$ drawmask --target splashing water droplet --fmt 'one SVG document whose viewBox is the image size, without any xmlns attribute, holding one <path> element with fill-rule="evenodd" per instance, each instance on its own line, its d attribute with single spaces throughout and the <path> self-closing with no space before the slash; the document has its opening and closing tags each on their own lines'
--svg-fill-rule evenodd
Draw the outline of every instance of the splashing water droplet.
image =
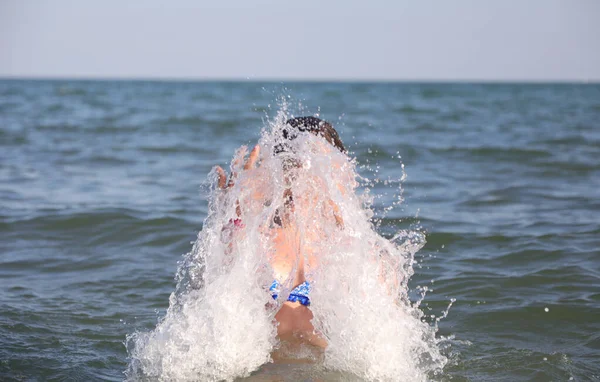
<svg viewBox="0 0 600 382">
<path fill-rule="evenodd" d="M 408 281 L 414 272 L 415 253 L 426 244 L 423 232 L 402 230 L 388 240 L 375 231 L 368 187 L 360 196 L 356 163 L 318 136 L 302 132 L 294 141 L 286 141 L 290 151 L 274 156 L 274 147 L 281 143 L 281 132 L 289 115 L 285 104 L 276 117 L 270 120 L 259 141 L 259 168 L 237 172 L 235 183 L 225 191 L 214 187 L 209 197 L 209 212 L 192 250 L 179 265 L 176 290 L 171 294 L 169 310 L 153 331 L 135 333 L 127 337 L 127 346 L 131 360 L 127 373 L 129 378 L 143 377 L 165 380 L 230 380 L 250 373 L 271 359 L 271 354 L 280 345 L 273 322 L 276 313 L 294 285 L 291 275 L 302 263 L 312 287 L 310 309 L 314 317 L 312 323 L 328 342 L 322 362 L 324 368 L 351 373 L 368 380 L 395 380 L 401 375 L 405 380 L 426 380 L 428 375 L 441 371 L 447 361 L 441 352 L 436 337 L 437 323 L 447 315 L 454 298 L 440 316 L 429 315 L 436 323 L 428 324 L 419 306 L 429 289 L 425 286 L 420 288 L 421 297 L 411 304 L 408 294 Z M 287 269 L 274 261 L 280 254 L 276 240 L 282 231 L 294 251 Z M 278 299 L 274 301 L 268 289 L 275 278 L 281 285 Z M 293 195 L 293 207 L 289 206 L 285 195 Z M 406 177 L 403 163 L 400 184 Z"/>
</svg>

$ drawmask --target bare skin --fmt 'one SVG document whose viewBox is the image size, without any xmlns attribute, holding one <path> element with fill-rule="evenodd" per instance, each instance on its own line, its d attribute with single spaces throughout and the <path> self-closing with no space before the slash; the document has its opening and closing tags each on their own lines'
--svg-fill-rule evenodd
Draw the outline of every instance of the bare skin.
<svg viewBox="0 0 600 382">
<path fill-rule="evenodd" d="M 299 303 L 285 301 L 275 316 L 277 324 L 277 335 L 280 340 L 304 343 L 323 348 L 327 347 L 327 341 L 317 334 L 312 323 L 313 315 L 310 308 Z M 273 229 L 272 236 L 275 252 L 271 258 L 271 265 L 275 273 L 275 279 L 285 280 L 295 268 L 295 272 L 293 280 L 293 288 L 305 282 L 305 271 L 304 256 L 299 255 L 298 234 L 293 226 L 285 225 L 282 227 Z M 224 190 L 234 185 L 237 174 L 232 173 L 228 181 L 226 171 L 217 165 L 216 170 L 218 177 L 218 187 Z M 257 165 L 260 149 L 258 145 L 253 148 L 243 166 L 243 171 L 254 169 Z M 337 224 L 343 225 L 339 216 L 337 205 L 331 201 Z M 241 210 L 238 205 L 236 212 L 241 218 Z M 233 168 L 237 168 L 240 163 L 234 162 Z M 237 161 L 243 160 L 237 157 Z"/>
<path fill-rule="evenodd" d="M 292 280 L 292 288 L 306 282 L 305 272 L 309 274 L 319 266 L 319 256 L 322 249 L 323 235 L 336 235 L 331 231 L 319 231 L 319 222 L 332 218 L 339 229 L 345 229 L 339 206 L 332 199 L 323 199 L 323 195 L 315 195 L 316 190 L 326 188 L 322 179 L 314 179 L 308 182 L 315 188 L 299 195 L 293 195 L 292 202 L 281 209 L 281 224 L 268 227 L 268 234 L 273 252 L 268 254 L 275 280 Z M 280 340 L 294 344 L 306 344 L 323 349 L 328 346 L 327 341 L 315 331 L 312 321 L 314 317 L 310 308 L 297 302 L 284 301 L 274 317 L 277 323 L 277 335 Z M 244 172 L 257 168 L 260 149 L 258 145 L 253 148 L 245 162 L 243 153 L 234 160 L 232 168 L 242 168 Z M 382 266 L 379 278 L 381 283 L 387 286 L 390 295 L 399 287 L 396 273 L 387 273 L 396 267 L 391 259 L 387 267 Z M 227 173 L 218 165 L 215 169 L 218 176 L 218 187 L 224 190 L 234 186 L 238 174 L 232 173 L 228 180 Z M 301 221 L 317 221 L 312 226 L 299 233 L 299 224 L 286 217 L 286 213 L 290 215 L 300 216 Z M 348 181 L 335 184 L 342 195 L 352 192 L 353 178 L 348 176 Z M 323 141 L 322 154 L 330 153 L 333 148 Z M 242 210 L 238 202 L 236 212 L 238 218 L 242 218 Z M 380 254 L 385 253 L 384 248 L 374 248 L 374 253 Z M 264 199 L 263 192 L 253 196 L 258 200 Z M 339 164 L 333 169 L 339 171 L 343 170 Z M 333 220 L 329 220 L 326 225 L 330 228 Z M 282 200 L 287 200 L 285 192 Z M 240 166 L 243 160 L 245 165 Z"/>
</svg>

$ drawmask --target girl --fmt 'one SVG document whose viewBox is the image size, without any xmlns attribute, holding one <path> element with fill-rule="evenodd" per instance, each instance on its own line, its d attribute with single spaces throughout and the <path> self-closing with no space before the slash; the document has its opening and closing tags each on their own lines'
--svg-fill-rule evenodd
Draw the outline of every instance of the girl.
<svg viewBox="0 0 600 382">
<path fill-rule="evenodd" d="M 292 190 L 292 185 L 299 180 L 299 171 L 306 166 L 310 166 L 309 161 L 296 155 L 294 141 L 303 134 L 308 133 L 318 137 L 317 148 L 321 154 L 329 154 L 336 149 L 345 154 L 345 148 L 336 130 L 327 122 L 311 116 L 288 119 L 281 133 L 280 142 L 274 145 L 273 154 L 282 158 L 283 175 L 285 188 L 281 199 L 282 203 L 267 223 L 263 232 L 270 242 L 269 258 L 274 280 L 269 289 L 274 300 L 279 298 L 281 281 L 291 279 L 293 288 L 275 316 L 277 324 L 277 334 L 280 339 L 292 342 L 299 341 L 323 348 L 327 346 L 327 342 L 317 334 L 311 322 L 313 315 L 310 309 L 310 298 L 311 282 L 306 276 L 318 266 L 319 241 L 327 239 L 324 227 L 333 222 L 338 229 L 343 230 L 344 224 L 338 205 L 328 196 L 321 193 L 326 188 L 322 179 L 314 176 L 302 179 L 302 192 L 296 196 Z M 239 175 L 233 170 L 228 180 L 224 170 L 217 165 L 218 187 L 225 191 L 233 187 Z M 238 199 L 236 209 L 236 216 L 226 225 L 226 229 L 241 233 L 244 227 L 242 209 Z M 261 148 L 257 145 L 250 153 L 241 170 L 250 171 L 257 168 Z M 273 202 L 262 191 L 255 191 L 253 197 L 268 206 Z M 239 154 L 232 167 L 238 167 L 244 156 Z M 232 240 L 236 240 L 237 233 L 229 236 Z M 312 222 L 310 227 L 306 229 L 306 222 Z M 345 192 L 342 186 L 337 185 L 341 192 Z M 260 186 L 253 189 L 260 190 Z"/>
</svg>

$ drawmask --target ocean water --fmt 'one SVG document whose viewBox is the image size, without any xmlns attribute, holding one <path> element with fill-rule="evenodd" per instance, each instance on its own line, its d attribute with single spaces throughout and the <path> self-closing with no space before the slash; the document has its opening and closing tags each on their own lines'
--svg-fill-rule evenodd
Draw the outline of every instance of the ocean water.
<svg viewBox="0 0 600 382">
<path fill-rule="evenodd" d="M 207 175 L 216 164 L 227 166 L 237 146 L 254 144 L 285 104 L 293 115 L 312 114 L 332 122 L 357 163 L 356 168 L 373 198 L 373 225 L 380 234 L 389 238 L 399 230 L 423 233 L 427 244 L 415 254 L 407 296 L 439 339 L 435 346 L 447 360 L 442 370 L 426 374 L 427 379 L 461 381 L 600 380 L 600 85 L 588 84 L 491 84 L 176 82 L 37 81 L 3 80 L 0 84 L 0 380 L 123 380 L 133 360 L 126 336 L 152 332 L 166 313 L 178 270 L 209 213 Z M 267 364 L 254 372 L 247 380 L 311 380 L 315 365 Z M 323 380 L 350 380 L 353 373 L 326 370 L 317 375 Z M 399 381 L 415 378 L 416 372 L 396 376 Z M 390 209 L 401 195 L 402 203 Z"/>
</svg>

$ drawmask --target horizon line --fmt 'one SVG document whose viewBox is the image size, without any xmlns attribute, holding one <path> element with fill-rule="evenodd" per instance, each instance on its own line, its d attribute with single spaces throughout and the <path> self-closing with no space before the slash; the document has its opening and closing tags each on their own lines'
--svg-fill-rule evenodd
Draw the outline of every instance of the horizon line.
<svg viewBox="0 0 600 382">
<path fill-rule="evenodd" d="M 448 78 L 333 78 L 317 77 L 313 78 L 287 77 L 289 78 L 267 77 L 157 77 L 99 76 L 57 76 L 35 75 L 31 76 L 11 75 L 0 75 L 0 80 L 31 81 L 79 81 L 118 82 L 122 81 L 143 82 L 248 82 L 283 83 L 287 82 L 298 83 L 413 83 L 484 84 L 600 84 L 600 78 L 586 79 L 530 79 L 518 78 L 496 79 L 474 78 L 458 78 L 454 79 Z"/>
</svg>

